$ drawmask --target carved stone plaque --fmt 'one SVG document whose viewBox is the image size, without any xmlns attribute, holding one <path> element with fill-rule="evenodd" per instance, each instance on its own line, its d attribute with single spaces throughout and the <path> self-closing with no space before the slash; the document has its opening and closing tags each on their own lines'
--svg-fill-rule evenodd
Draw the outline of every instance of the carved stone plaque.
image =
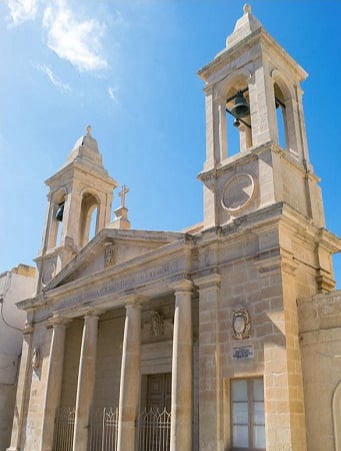
<svg viewBox="0 0 341 451">
<path fill-rule="evenodd" d="M 245 360 L 252 359 L 254 356 L 254 349 L 253 345 L 249 345 L 247 346 L 243 346 L 233 347 L 232 354 L 232 358 L 235 360 Z"/>
<path fill-rule="evenodd" d="M 222 203 L 225 208 L 230 211 L 234 212 L 239 210 L 247 205 L 251 199 L 254 193 L 255 185 L 253 177 L 249 174 L 244 173 L 236 175 L 229 181 L 225 187 L 222 198 Z"/>
</svg>

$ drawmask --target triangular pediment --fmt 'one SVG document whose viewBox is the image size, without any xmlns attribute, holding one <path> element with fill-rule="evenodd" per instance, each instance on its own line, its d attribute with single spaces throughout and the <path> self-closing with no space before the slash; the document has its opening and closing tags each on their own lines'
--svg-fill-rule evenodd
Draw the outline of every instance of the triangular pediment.
<svg viewBox="0 0 341 451">
<path fill-rule="evenodd" d="M 161 247 L 184 238 L 184 233 L 167 232 L 132 230 L 120 230 L 107 228 L 102 230 L 95 238 L 86 245 L 74 259 L 69 262 L 63 270 L 58 273 L 44 289 L 45 292 L 55 288 L 95 274 L 99 274 L 111 267 L 117 266 L 147 254 Z"/>
</svg>

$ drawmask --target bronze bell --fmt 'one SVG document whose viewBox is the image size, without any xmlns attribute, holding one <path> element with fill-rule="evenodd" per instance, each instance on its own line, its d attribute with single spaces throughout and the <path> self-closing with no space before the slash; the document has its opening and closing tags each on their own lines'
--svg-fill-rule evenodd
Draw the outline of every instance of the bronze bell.
<svg viewBox="0 0 341 451">
<path fill-rule="evenodd" d="M 61 222 L 63 219 L 64 206 L 64 202 L 62 202 L 62 203 L 58 205 L 58 208 L 55 216 L 56 220 Z"/>
<path fill-rule="evenodd" d="M 235 127 L 239 127 L 240 126 L 240 122 L 238 118 L 235 118 L 233 122 L 233 126 Z"/>
<path fill-rule="evenodd" d="M 249 115 L 250 114 L 250 110 L 249 106 L 244 97 L 242 91 L 238 91 L 236 95 L 235 101 L 235 105 L 231 108 L 231 112 L 233 116 L 238 117 L 245 117 Z"/>
</svg>

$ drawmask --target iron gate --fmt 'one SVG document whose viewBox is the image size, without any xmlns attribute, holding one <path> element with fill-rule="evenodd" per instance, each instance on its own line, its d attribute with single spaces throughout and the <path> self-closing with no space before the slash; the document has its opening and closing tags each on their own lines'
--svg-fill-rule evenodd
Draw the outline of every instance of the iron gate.
<svg viewBox="0 0 341 451">
<path fill-rule="evenodd" d="M 53 451 L 72 451 L 73 445 L 73 439 L 75 419 L 75 407 L 61 407 L 56 411 L 55 425 L 53 447 Z"/>
<path fill-rule="evenodd" d="M 152 408 L 149 410 L 144 410 L 139 417 L 138 428 L 138 440 L 139 442 L 138 451 L 169 451 L 170 447 L 170 437 L 171 417 L 171 413 L 164 408 L 163 410 L 156 408 Z"/>
<path fill-rule="evenodd" d="M 89 451 L 117 451 L 118 427 L 118 408 L 108 407 L 104 407 L 102 408 L 93 408 L 90 417 L 88 448 Z"/>
</svg>

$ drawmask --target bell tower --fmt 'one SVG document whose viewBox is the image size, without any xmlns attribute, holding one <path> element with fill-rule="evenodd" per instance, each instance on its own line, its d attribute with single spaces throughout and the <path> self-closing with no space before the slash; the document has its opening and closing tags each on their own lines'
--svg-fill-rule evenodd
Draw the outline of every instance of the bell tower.
<svg viewBox="0 0 341 451">
<path fill-rule="evenodd" d="M 38 292 L 85 246 L 91 237 L 109 224 L 110 220 L 113 191 L 119 184 L 109 176 L 102 163 L 102 156 L 99 151 L 97 141 L 91 136 L 91 127 L 88 126 L 85 135 L 77 140 L 65 163 L 58 172 L 45 181 L 50 190 L 48 194 L 48 204 L 41 251 L 36 260 L 39 272 L 38 287 Z"/>
<path fill-rule="evenodd" d="M 318 179 L 314 174 L 309 160 L 300 83 L 306 78 L 307 74 L 264 29 L 259 21 L 252 15 L 250 6 L 245 4 L 243 16 L 237 21 L 233 33 L 226 39 L 226 47 L 207 65 L 199 71 L 199 75 L 205 82 L 206 124 L 206 160 L 199 178 L 204 184 L 204 226 L 208 228 L 225 225 L 238 218 L 279 202 L 287 203 L 314 223 L 318 227 L 324 227 L 324 216 Z M 237 128 L 239 135 L 238 149 L 233 148 L 229 138 L 232 134 L 233 125 Z"/>
</svg>

